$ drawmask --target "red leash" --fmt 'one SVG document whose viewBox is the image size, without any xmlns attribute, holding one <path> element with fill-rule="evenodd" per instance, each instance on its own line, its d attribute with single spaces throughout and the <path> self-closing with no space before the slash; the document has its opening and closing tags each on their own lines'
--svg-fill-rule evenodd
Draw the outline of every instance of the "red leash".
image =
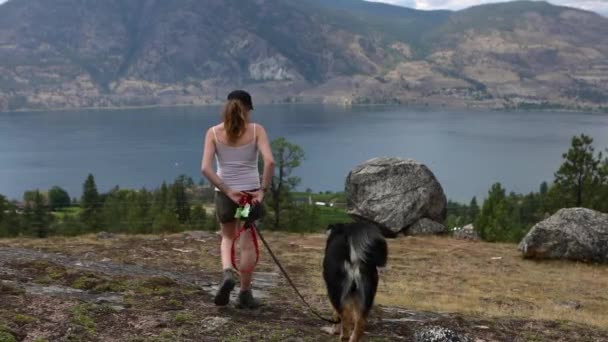
<svg viewBox="0 0 608 342">
<path fill-rule="evenodd" d="M 248 220 L 246 220 L 244 225 L 238 231 L 236 236 L 233 241 L 231 251 L 231 261 L 233 268 L 241 273 L 252 273 L 258 262 L 259 258 L 259 246 L 257 236 L 255 223 Z M 235 245 L 236 242 L 243 233 L 247 231 L 248 229 L 251 233 L 256 255 L 256 259 L 254 264 L 250 268 L 246 270 L 239 270 L 236 264 Z M 251 199 L 252 201 L 252 196 L 249 195 L 241 197 L 240 203 L 240 209 L 244 208 L 247 205 L 252 206 Z"/>
</svg>

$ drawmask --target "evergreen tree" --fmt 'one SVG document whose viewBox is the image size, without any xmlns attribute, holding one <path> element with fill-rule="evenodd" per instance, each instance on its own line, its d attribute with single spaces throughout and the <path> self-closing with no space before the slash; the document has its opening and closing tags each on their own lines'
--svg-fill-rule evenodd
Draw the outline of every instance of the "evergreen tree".
<svg viewBox="0 0 608 342">
<path fill-rule="evenodd" d="M 41 193 L 37 190 L 32 193 L 32 199 L 26 203 L 24 214 L 23 218 L 25 225 L 32 234 L 40 238 L 44 238 L 48 236 L 50 232 L 50 226 L 52 222 L 52 217 Z"/>
<path fill-rule="evenodd" d="M 154 219 L 152 229 L 154 233 L 175 232 L 179 231 L 181 227 L 180 228 L 180 223 L 175 213 L 172 210 L 166 209 L 156 215 Z"/>
<path fill-rule="evenodd" d="M 171 202 L 172 208 L 180 223 L 187 223 L 190 218 L 190 206 L 188 197 L 186 191 L 187 180 L 183 177 L 179 177 L 174 183 L 171 188 Z"/>
<path fill-rule="evenodd" d="M 583 134 L 572 138 L 571 147 L 567 152 L 562 155 L 564 162 L 555 174 L 555 183 L 560 193 L 563 206 L 592 207 L 593 201 L 593 194 L 601 185 L 602 180 L 599 171 L 600 170 L 601 152 L 597 160 L 594 154 L 593 139 L 590 137 Z"/>
<path fill-rule="evenodd" d="M 48 194 L 49 200 L 49 205 L 51 210 L 55 210 L 65 208 L 71 206 L 71 200 L 69 194 L 65 190 L 57 186 L 55 186 L 50 189 Z"/>
<path fill-rule="evenodd" d="M 467 222 L 469 223 L 473 223 L 476 219 L 479 214 L 480 209 L 478 205 L 476 197 L 474 196 L 471 200 L 471 201 L 468 208 Z"/>
<path fill-rule="evenodd" d="M 130 190 L 119 190 L 115 188 L 108 193 L 100 214 L 104 229 L 114 233 L 126 232 L 128 227 L 127 220 L 128 208 L 126 204 L 126 198 Z"/>
<path fill-rule="evenodd" d="M 127 205 L 128 209 L 127 218 L 130 233 L 150 233 L 152 230 L 152 223 L 149 219 L 149 214 L 151 197 L 148 191 L 143 189 L 138 192 L 131 192 L 127 198 Z"/>
<path fill-rule="evenodd" d="M 81 218 L 84 223 L 90 226 L 91 229 L 95 231 L 101 227 L 101 219 L 100 215 L 101 207 L 100 198 L 95 181 L 93 174 L 89 174 L 83 185 L 83 192 L 81 200 L 81 205 L 82 209 Z"/>
<path fill-rule="evenodd" d="M 192 230 L 204 230 L 206 227 L 206 212 L 204 208 L 200 205 L 195 205 L 191 213 L 190 221 L 190 225 Z"/>
<path fill-rule="evenodd" d="M 474 225 L 476 229 L 479 233 L 481 238 L 487 241 L 501 241 L 509 227 L 508 222 L 508 211 L 505 191 L 499 182 L 492 185 L 487 198 L 484 202 L 480 212 Z"/>
</svg>

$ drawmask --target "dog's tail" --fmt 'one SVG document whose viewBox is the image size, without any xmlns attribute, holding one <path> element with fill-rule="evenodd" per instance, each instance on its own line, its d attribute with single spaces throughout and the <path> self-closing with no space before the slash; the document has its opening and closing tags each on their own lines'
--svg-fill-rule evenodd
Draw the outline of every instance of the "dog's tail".
<svg viewBox="0 0 608 342">
<path fill-rule="evenodd" d="M 385 266 L 387 262 L 387 256 L 388 252 L 386 240 L 377 226 L 370 224 L 366 224 L 354 226 L 349 238 L 348 244 L 350 251 L 349 256 L 349 260 L 345 262 L 344 266 L 347 276 L 343 290 L 342 304 L 346 302 L 354 295 L 358 297 L 356 302 L 360 304 L 365 312 L 369 311 L 373 302 L 378 281 L 376 268 Z"/>
<path fill-rule="evenodd" d="M 349 246 L 351 247 L 350 254 L 350 258 L 351 264 L 357 264 L 361 263 L 376 267 L 386 267 L 388 250 L 386 241 L 380 230 L 376 225 L 369 223 L 370 224 L 357 225 L 350 236 Z"/>
</svg>

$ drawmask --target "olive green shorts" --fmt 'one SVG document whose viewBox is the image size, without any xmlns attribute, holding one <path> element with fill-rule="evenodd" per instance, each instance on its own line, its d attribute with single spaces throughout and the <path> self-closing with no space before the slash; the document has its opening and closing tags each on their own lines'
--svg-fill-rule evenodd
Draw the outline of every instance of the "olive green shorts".
<svg viewBox="0 0 608 342">
<path fill-rule="evenodd" d="M 221 223 L 227 223 L 236 221 L 235 215 L 237 210 L 239 206 L 230 199 L 227 195 L 220 191 L 215 191 L 215 210 L 217 219 Z M 262 206 L 263 205 L 254 205 L 249 214 L 248 220 L 257 220 L 263 217 L 264 212 Z M 249 192 L 258 191 L 256 190 L 246 191 Z"/>
</svg>

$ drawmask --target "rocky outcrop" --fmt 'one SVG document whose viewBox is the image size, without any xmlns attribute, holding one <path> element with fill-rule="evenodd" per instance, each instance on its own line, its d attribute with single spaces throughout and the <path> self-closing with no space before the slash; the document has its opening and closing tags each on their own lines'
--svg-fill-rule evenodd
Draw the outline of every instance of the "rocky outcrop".
<svg viewBox="0 0 608 342">
<path fill-rule="evenodd" d="M 519 248 L 525 258 L 544 259 L 563 259 L 579 261 L 608 263 L 608 214 L 601 213 L 593 210 L 582 208 L 569 208 L 559 210 L 556 214 L 535 225 L 519 244 Z"/>
<path fill-rule="evenodd" d="M 447 201 L 442 188 L 432 172 L 425 165 L 413 160 L 386 157 L 372 159 L 356 167 L 348 174 L 345 185 L 348 213 L 355 218 L 371 221 L 383 228 L 386 234 L 394 236 L 401 232 L 407 233 L 408 228 L 413 227 L 415 232 L 444 232 L 445 228 L 442 224 L 446 217 L 446 209 Z"/>
</svg>

